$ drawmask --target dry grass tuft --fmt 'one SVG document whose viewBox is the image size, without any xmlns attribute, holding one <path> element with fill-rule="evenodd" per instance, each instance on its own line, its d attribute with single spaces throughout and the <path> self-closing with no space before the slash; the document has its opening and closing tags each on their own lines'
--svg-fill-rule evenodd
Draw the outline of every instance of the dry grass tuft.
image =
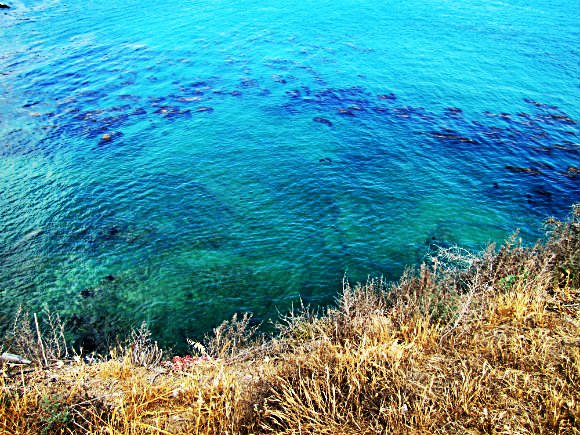
<svg viewBox="0 0 580 435">
<path fill-rule="evenodd" d="M 58 314 L 52 313 L 47 309 L 39 316 L 34 312 L 32 316 L 20 307 L 15 315 L 11 330 L 5 338 L 5 345 L 12 351 L 24 358 L 29 359 L 40 365 L 48 366 L 50 362 L 68 357 L 68 348 L 64 330 L 64 326 Z"/>
<path fill-rule="evenodd" d="M 477 257 L 455 249 L 435 253 L 432 262 L 416 272 L 408 271 L 397 284 L 388 285 L 378 279 L 354 286 L 345 281 L 336 305 L 317 314 L 305 307 L 281 318 L 277 337 L 266 340 L 258 338 L 248 316 L 225 321 L 204 344 L 194 343 L 195 356 L 177 357 L 170 363 L 160 363 L 161 354 L 143 327 L 133 334 L 131 342 L 99 363 L 62 358 L 51 365 L 38 349 L 38 334 L 30 320 L 21 340 L 6 341 L 7 350 L 23 349 L 37 363 L 32 370 L 29 365 L 4 366 L 0 400 L 0 432 L 8 434 L 59 433 L 115 434 L 482 434 L 580 434 L 580 207 L 575 207 L 569 222 L 548 221 L 548 240 L 531 247 L 521 246 L 515 237 L 496 251 L 492 248 Z"/>
</svg>

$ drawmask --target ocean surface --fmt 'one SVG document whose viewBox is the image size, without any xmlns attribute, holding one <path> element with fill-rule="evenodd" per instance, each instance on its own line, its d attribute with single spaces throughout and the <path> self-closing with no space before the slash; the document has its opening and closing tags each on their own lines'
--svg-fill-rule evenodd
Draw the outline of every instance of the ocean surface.
<svg viewBox="0 0 580 435">
<path fill-rule="evenodd" d="M 5 330 L 20 304 L 34 312 L 46 306 L 62 315 L 76 344 L 88 350 L 146 320 L 159 343 L 179 349 L 187 337 L 198 338 L 235 313 L 252 312 L 260 322 L 303 302 L 315 305 L 332 303 L 346 274 L 353 283 L 376 275 L 395 281 L 407 265 L 419 265 L 431 248 L 456 244 L 476 252 L 509 237 L 516 229 L 527 244 L 542 236 L 542 222 L 546 216 L 566 217 L 572 203 L 580 201 L 580 73 L 580 3 L 560 0 L 287 1 L 113 1 L 5 0 L 12 8 L 0 10 L 0 329 Z"/>
</svg>

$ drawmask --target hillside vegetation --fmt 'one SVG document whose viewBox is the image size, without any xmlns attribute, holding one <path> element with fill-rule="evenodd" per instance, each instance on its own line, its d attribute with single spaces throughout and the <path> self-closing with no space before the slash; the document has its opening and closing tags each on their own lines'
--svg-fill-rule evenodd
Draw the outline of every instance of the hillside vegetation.
<svg viewBox="0 0 580 435">
<path fill-rule="evenodd" d="M 168 358 L 152 343 L 145 327 L 133 332 L 130 340 L 99 359 L 69 355 L 57 316 L 18 314 L 12 334 L 5 338 L 0 403 L 0 433 L 5 434 L 385 434 L 580 434 L 580 206 L 576 206 L 567 222 L 548 220 L 546 240 L 532 247 L 521 246 L 515 237 L 476 256 L 459 249 L 439 250 L 421 269 L 407 271 L 397 284 L 387 284 L 378 279 L 354 286 L 345 281 L 336 305 L 318 313 L 303 307 L 279 319 L 275 337 L 261 337 L 246 316 L 222 323 L 204 343 L 191 343 L 191 356 Z"/>
</svg>

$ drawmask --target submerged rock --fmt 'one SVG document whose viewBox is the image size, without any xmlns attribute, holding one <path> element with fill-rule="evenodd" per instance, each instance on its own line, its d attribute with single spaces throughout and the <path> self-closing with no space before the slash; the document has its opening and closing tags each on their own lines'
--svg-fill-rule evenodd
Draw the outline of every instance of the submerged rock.
<svg viewBox="0 0 580 435">
<path fill-rule="evenodd" d="M 82 290 L 81 289 L 80 294 L 84 299 L 92 297 L 95 295 L 95 292 L 93 288 L 86 288 Z"/>
<path fill-rule="evenodd" d="M 130 113 L 131 116 L 135 116 L 146 115 L 147 113 L 147 111 L 143 108 L 139 107 L 135 109 Z"/>
<path fill-rule="evenodd" d="M 251 87 L 257 87 L 258 85 L 258 84 L 257 80 L 253 79 L 245 79 L 240 82 L 240 84 L 241 86 L 246 88 Z"/>
<path fill-rule="evenodd" d="M 209 82 L 201 80 L 201 81 L 194 82 L 190 84 L 189 85 L 190 88 L 202 88 L 209 87 Z"/>
<path fill-rule="evenodd" d="M 331 121 L 325 118 L 321 117 L 315 117 L 314 116 L 313 121 L 316 122 L 329 126 L 329 127 L 333 125 Z"/>
<path fill-rule="evenodd" d="M 290 97 L 291 98 L 299 98 L 301 97 L 301 93 L 300 90 L 294 89 L 295 90 L 287 91 L 286 90 L 286 95 Z"/>
<path fill-rule="evenodd" d="M 119 137 L 123 136 L 123 132 L 113 131 L 115 132 L 110 132 L 102 134 L 100 137 L 99 141 L 99 145 L 103 145 L 108 143 Z"/>
<path fill-rule="evenodd" d="M 549 105 L 544 103 L 539 102 L 529 98 L 524 98 L 524 101 L 529 104 L 531 104 L 537 107 L 542 108 L 553 110 L 558 110 L 558 107 L 553 105 Z"/>
<path fill-rule="evenodd" d="M 273 74 L 275 75 L 272 75 L 272 79 L 276 82 L 283 84 L 286 84 L 287 82 L 287 80 L 281 76 L 277 74 Z"/>
<path fill-rule="evenodd" d="M 543 173 L 537 169 L 526 167 L 516 167 L 508 165 L 504 167 L 511 172 L 516 173 L 527 173 L 533 175 L 540 175 Z"/>
<path fill-rule="evenodd" d="M 455 107 L 446 107 L 444 111 L 445 115 L 453 117 L 459 117 L 463 115 L 463 110 L 459 108 Z"/>
<path fill-rule="evenodd" d="M 552 198 L 552 193 L 549 191 L 540 187 L 535 187 L 532 191 L 535 195 L 543 197 L 550 199 Z"/>
<path fill-rule="evenodd" d="M 37 105 L 40 104 L 40 101 L 32 101 L 34 102 L 27 103 L 22 106 L 24 108 L 29 108 Z"/>
<path fill-rule="evenodd" d="M 161 107 L 154 112 L 154 113 L 162 115 L 166 118 L 185 117 L 191 117 L 191 110 L 187 109 L 184 110 L 174 106 L 161 106 Z"/>
<path fill-rule="evenodd" d="M 198 95 L 195 96 L 190 96 L 180 97 L 176 97 L 176 101 L 183 102 L 191 102 L 202 101 L 204 96 Z"/>
<path fill-rule="evenodd" d="M 396 100 L 397 98 L 395 94 L 394 93 L 390 93 L 388 94 L 382 94 L 378 95 L 378 98 L 381 100 Z"/>
<path fill-rule="evenodd" d="M 573 143 L 569 141 L 563 141 L 563 144 L 555 144 L 554 143 L 553 148 L 571 153 L 578 154 L 580 151 L 579 144 Z"/>
<path fill-rule="evenodd" d="M 354 116 L 354 114 L 350 108 L 349 109 L 345 108 L 338 108 L 337 111 L 338 114 L 345 116 Z"/>
<path fill-rule="evenodd" d="M 574 125 L 578 124 L 575 120 L 568 116 L 563 114 L 551 114 L 550 113 L 549 118 L 559 121 L 565 124 Z"/>
<path fill-rule="evenodd" d="M 580 177 L 580 168 L 573 166 L 571 166 L 567 168 L 567 171 L 566 176 L 573 179 Z"/>
<path fill-rule="evenodd" d="M 455 132 L 451 130 L 446 130 L 444 131 L 427 133 L 427 135 L 434 138 L 463 143 L 477 144 L 479 143 L 477 140 L 462 136 Z"/>
</svg>

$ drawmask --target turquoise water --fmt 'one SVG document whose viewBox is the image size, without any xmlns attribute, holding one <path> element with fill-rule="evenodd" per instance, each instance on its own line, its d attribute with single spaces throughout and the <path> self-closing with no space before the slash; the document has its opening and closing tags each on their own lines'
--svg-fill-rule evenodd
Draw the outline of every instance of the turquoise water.
<svg viewBox="0 0 580 435">
<path fill-rule="evenodd" d="M 146 320 L 161 344 L 179 346 L 188 337 L 198 337 L 235 312 L 252 311 L 258 320 L 271 317 L 302 300 L 314 304 L 331 303 L 346 272 L 353 282 L 377 275 L 396 280 L 407 264 L 418 264 L 433 245 L 459 244 L 478 251 L 491 242 L 501 242 L 517 228 L 528 243 L 541 236 L 542 219 L 548 215 L 565 216 L 573 202 L 580 200 L 579 75 L 580 3 L 548 0 L 362 2 L 353 0 L 281 2 L 167 1 L 13 1 L 0 18 L 0 321 L 4 328 L 20 303 L 36 310 L 46 304 L 63 315 L 79 344 L 89 349 L 117 332 Z"/>
</svg>

